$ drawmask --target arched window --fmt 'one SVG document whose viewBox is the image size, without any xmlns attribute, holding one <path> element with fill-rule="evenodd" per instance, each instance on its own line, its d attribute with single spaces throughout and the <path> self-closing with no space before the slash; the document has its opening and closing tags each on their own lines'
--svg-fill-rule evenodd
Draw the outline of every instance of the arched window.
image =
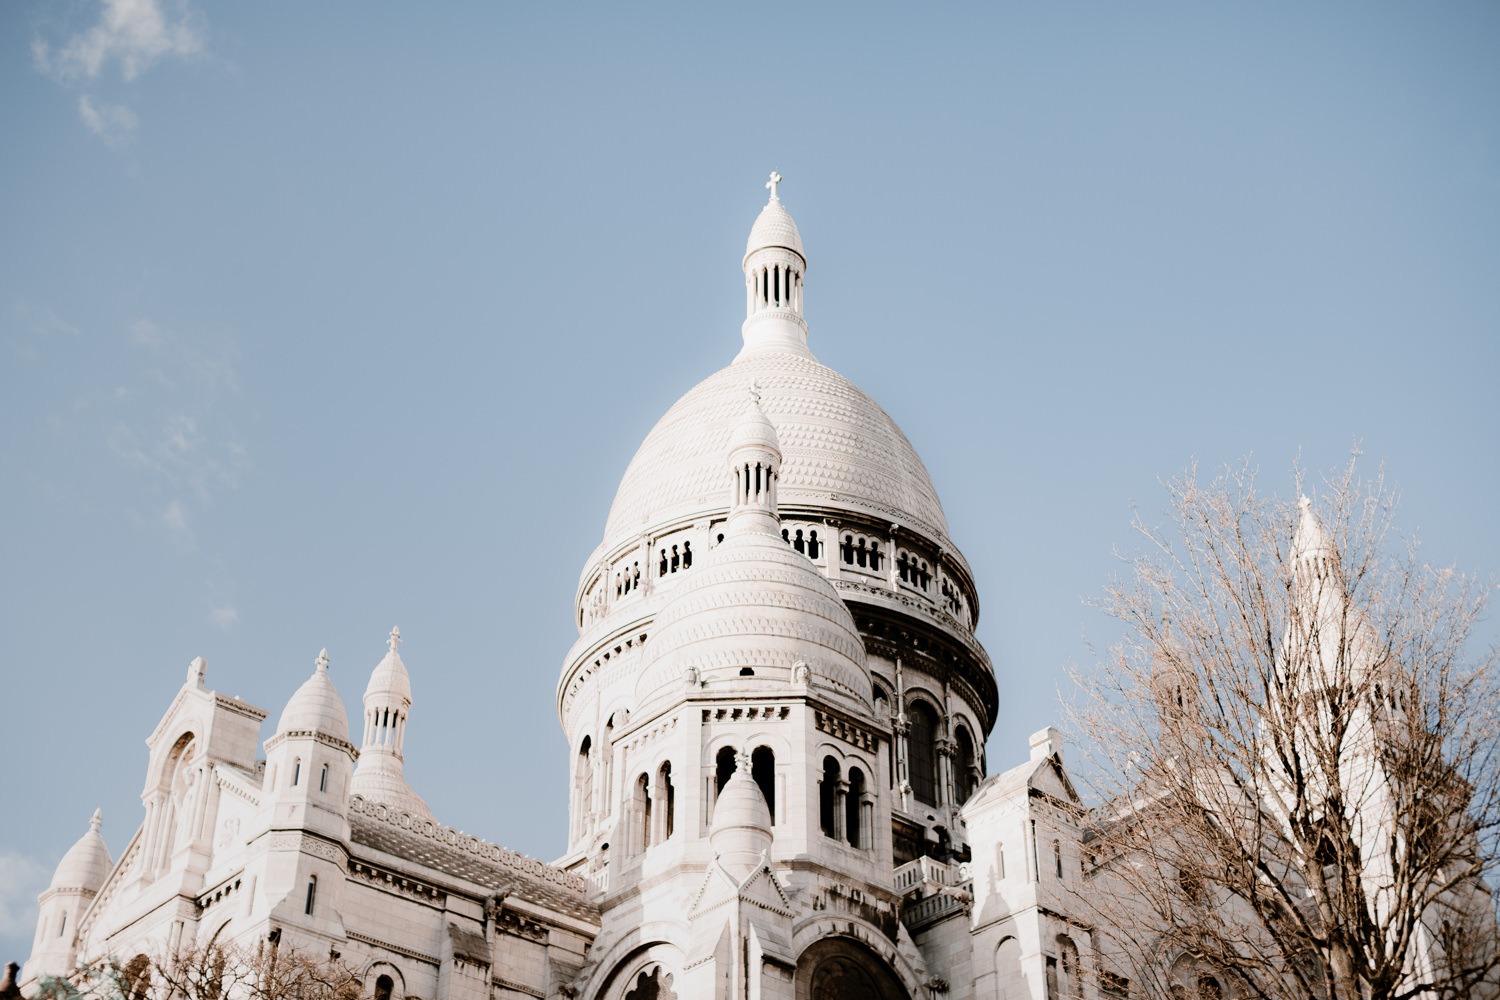
<svg viewBox="0 0 1500 1000">
<path fill-rule="evenodd" d="M 1071 938 L 1066 935 L 1059 935 L 1057 940 L 1061 963 L 1063 996 L 1071 1000 L 1083 1000 L 1083 977 L 1078 950 Z"/>
<path fill-rule="evenodd" d="M 300 782 L 301 761 L 300 758 L 295 758 L 294 763 L 293 774 L 291 784 L 294 787 L 298 786 Z"/>
<path fill-rule="evenodd" d="M 956 746 L 956 759 L 955 790 L 957 798 L 957 804 L 962 805 L 973 793 L 979 779 L 979 769 L 974 741 L 966 727 L 960 725 L 956 730 L 955 740 Z"/>
<path fill-rule="evenodd" d="M 328 789 L 329 765 L 325 763 L 321 766 L 319 788 L 319 792 L 326 792 Z"/>
<path fill-rule="evenodd" d="M 1056 877 L 1061 880 L 1064 876 L 1064 873 L 1061 848 L 1059 840 L 1055 839 L 1052 843 L 1052 847 L 1054 855 Z"/>
<path fill-rule="evenodd" d="M 592 815 L 592 741 L 590 736 L 586 735 L 580 745 L 575 764 L 575 801 L 574 814 L 579 818 L 581 834 Z"/>
<path fill-rule="evenodd" d="M 832 756 L 826 756 L 823 763 L 823 773 L 819 788 L 820 802 L 820 827 L 824 835 L 831 837 L 837 836 L 837 804 L 838 785 L 841 779 L 839 762 Z"/>
<path fill-rule="evenodd" d="M 1222 987 L 1213 975 L 1203 974 L 1198 977 L 1197 989 L 1200 1000 L 1223 1000 L 1224 993 Z"/>
<path fill-rule="evenodd" d="M 637 823 L 636 830 L 636 841 L 641 851 L 651 845 L 652 804 L 649 785 L 650 780 L 647 774 L 642 773 L 636 781 L 635 790 L 634 810 Z"/>
<path fill-rule="evenodd" d="M 675 793 L 671 777 L 671 763 L 664 761 L 658 771 L 655 798 L 662 803 L 660 839 L 665 840 L 671 837 L 674 829 Z"/>
<path fill-rule="evenodd" d="M 127 963 L 122 972 L 122 992 L 128 1000 L 145 1000 L 149 993 L 151 985 L 150 961 L 146 955 L 138 954 Z"/>
<path fill-rule="evenodd" d="M 917 801 L 934 806 L 939 804 L 936 744 L 938 717 L 934 709 L 923 700 L 914 700 L 908 713 L 910 722 L 909 751 L 910 782 Z"/>
<path fill-rule="evenodd" d="M 774 826 L 776 814 L 775 761 L 773 752 L 770 747 L 762 746 L 755 749 L 751 758 L 751 776 L 758 786 L 766 802 Z"/>
<path fill-rule="evenodd" d="M 845 832 L 848 843 L 855 848 L 864 849 L 868 846 L 866 842 L 867 833 L 862 822 L 863 798 L 866 787 L 866 781 L 862 770 L 857 767 L 850 767 L 848 774 L 848 790 L 845 803 Z"/>
<path fill-rule="evenodd" d="M 394 981 L 389 975 L 380 975 L 376 981 L 373 996 L 375 1000 L 392 1000 L 394 988 Z"/>
<path fill-rule="evenodd" d="M 725 746 L 718 751 L 715 758 L 715 796 L 721 793 L 723 789 L 736 769 L 736 753 L 733 747 Z"/>
<path fill-rule="evenodd" d="M 305 909 L 305 914 L 312 915 L 315 907 L 317 886 L 317 876 L 313 875 L 309 877 L 306 894 Z"/>
</svg>

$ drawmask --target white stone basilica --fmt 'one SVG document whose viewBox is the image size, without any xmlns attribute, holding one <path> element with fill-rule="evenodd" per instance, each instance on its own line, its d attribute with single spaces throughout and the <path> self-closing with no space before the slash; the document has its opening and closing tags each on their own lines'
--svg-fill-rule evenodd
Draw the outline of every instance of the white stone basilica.
<svg viewBox="0 0 1500 1000">
<path fill-rule="evenodd" d="M 896 424 L 871 398 L 812 354 L 803 307 L 807 256 L 773 179 L 744 254 L 746 316 L 738 355 L 683 396 L 654 427 L 628 467 L 576 593 L 578 639 L 563 661 L 556 706 L 572 752 L 568 853 L 549 865 L 444 826 L 403 777 L 404 731 L 414 694 L 395 630 L 370 678 L 356 735 L 322 657 L 261 744 L 265 711 L 208 689 L 201 658 L 149 739 L 144 822 L 113 859 L 95 817 L 46 890 L 23 988 L 92 960 L 134 961 L 208 943 L 295 945 L 311 954 L 338 953 L 374 997 L 806 1000 L 1116 996 L 1080 971 L 1098 966 L 1086 915 L 1079 913 L 1082 812 L 1050 728 L 1035 735 L 1027 762 L 988 778 L 982 750 L 998 709 L 996 675 L 974 632 L 980 602 L 924 465 Z"/>
</svg>

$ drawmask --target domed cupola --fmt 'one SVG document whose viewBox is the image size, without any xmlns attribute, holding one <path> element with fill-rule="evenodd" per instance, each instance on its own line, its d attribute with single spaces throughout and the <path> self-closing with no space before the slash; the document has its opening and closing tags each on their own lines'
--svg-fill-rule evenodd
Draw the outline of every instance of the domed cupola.
<svg viewBox="0 0 1500 1000">
<path fill-rule="evenodd" d="M 751 760 L 742 750 L 736 757 L 736 768 L 720 792 L 715 803 L 709 834 L 711 846 L 728 872 L 738 878 L 742 878 L 755 868 L 770 849 L 773 841 L 772 819 L 763 793 L 751 776 Z"/>
<path fill-rule="evenodd" d="M 770 192 L 770 199 L 753 224 L 742 263 L 746 281 L 747 317 L 742 328 L 744 346 L 740 357 L 766 349 L 812 357 L 807 345 L 807 327 L 803 307 L 803 288 L 807 264 L 799 231 L 794 221 L 779 199 L 778 186 L 783 178 L 773 170 L 766 185 Z"/>
<path fill-rule="evenodd" d="M 284 708 L 277 724 L 276 734 L 316 732 L 340 741 L 347 741 L 349 734 L 347 712 L 328 674 L 329 660 L 325 648 L 316 662 L 314 673 L 297 690 Z"/>
<path fill-rule="evenodd" d="M 364 695 L 364 729 L 359 761 L 351 782 L 351 794 L 390 805 L 427 819 L 435 818 L 426 803 L 412 791 L 404 777 L 404 742 L 412 698 L 410 678 L 397 648 L 402 640 L 399 628 L 393 628 L 387 641 L 388 652 L 373 670 Z"/>
<path fill-rule="evenodd" d="M 100 831 L 102 824 L 101 812 L 96 809 L 91 819 L 89 830 L 72 846 L 59 863 L 49 886 L 51 890 L 76 890 L 92 895 L 99 891 L 113 864 L 109 851 Z"/>
<path fill-rule="evenodd" d="M 76 965 L 78 933 L 82 918 L 103 886 L 113 866 L 109 851 L 100 833 L 101 813 L 96 809 L 90 822 L 90 828 L 63 856 L 47 889 L 38 897 L 39 911 L 32 953 L 26 964 L 25 980 L 35 981 L 41 975 L 64 975 L 73 970 Z"/>
<path fill-rule="evenodd" d="M 729 691 L 784 690 L 790 685 L 810 682 L 828 695 L 867 711 L 872 701 L 871 681 L 864 663 L 864 648 L 849 610 L 807 556 L 793 550 L 782 537 L 776 509 L 776 483 L 779 476 L 780 450 L 775 431 L 754 393 L 731 437 L 726 456 L 734 492 L 723 540 L 673 592 L 656 617 L 656 629 L 646 647 L 636 693 L 641 702 L 688 688 Z"/>
</svg>

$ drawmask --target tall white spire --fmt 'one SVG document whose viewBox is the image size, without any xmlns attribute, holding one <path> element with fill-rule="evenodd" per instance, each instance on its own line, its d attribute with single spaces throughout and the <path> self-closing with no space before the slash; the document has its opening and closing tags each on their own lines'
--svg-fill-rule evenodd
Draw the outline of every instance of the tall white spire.
<svg viewBox="0 0 1500 1000">
<path fill-rule="evenodd" d="M 811 356 L 807 346 L 807 326 L 803 310 L 804 277 L 807 265 L 799 230 L 779 198 L 780 174 L 772 170 L 766 185 L 771 197 L 753 224 L 742 263 L 745 276 L 747 317 L 742 327 L 744 345 L 740 357 L 768 349 Z"/>
<path fill-rule="evenodd" d="M 373 670 L 364 695 L 364 731 L 359 760 L 351 784 L 351 794 L 397 806 L 430 819 L 432 814 L 424 802 L 411 790 L 404 777 L 404 742 L 407 721 L 412 703 L 410 679 L 398 649 L 402 639 L 399 627 L 393 627 L 387 640 L 388 652 Z"/>
</svg>

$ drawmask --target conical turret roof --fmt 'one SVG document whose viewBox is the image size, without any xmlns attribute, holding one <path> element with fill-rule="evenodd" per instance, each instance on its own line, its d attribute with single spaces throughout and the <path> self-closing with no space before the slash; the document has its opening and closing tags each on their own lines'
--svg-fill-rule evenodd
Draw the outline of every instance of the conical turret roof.
<svg viewBox="0 0 1500 1000">
<path fill-rule="evenodd" d="M 101 812 L 96 809 L 91 819 L 89 829 L 64 855 L 55 872 L 49 887 L 53 890 L 66 889 L 95 893 L 101 888 L 113 865 L 109 851 L 100 831 L 102 824 Z"/>
</svg>

